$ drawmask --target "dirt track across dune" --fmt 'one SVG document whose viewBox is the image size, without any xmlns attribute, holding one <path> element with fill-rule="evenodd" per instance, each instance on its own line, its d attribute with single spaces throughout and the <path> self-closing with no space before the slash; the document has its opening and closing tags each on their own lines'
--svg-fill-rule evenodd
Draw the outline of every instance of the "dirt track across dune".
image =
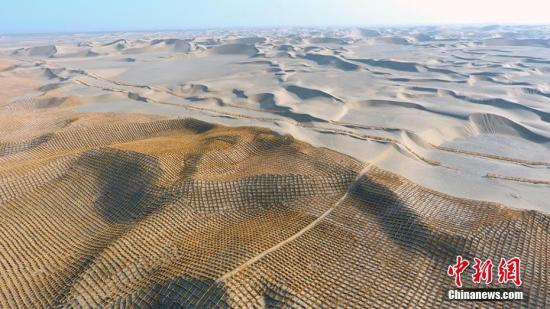
<svg viewBox="0 0 550 309">
<path fill-rule="evenodd" d="M 513 210 L 501 205 L 455 198 L 423 188 L 401 177 L 373 166 L 366 166 L 351 158 L 326 149 L 315 148 L 292 138 L 256 128 L 229 128 L 189 119 L 95 125 L 84 129 L 61 130 L 39 145 L 2 158 L 0 201 L 2 224 L 0 228 L 0 303 L 2 307 L 111 306 L 222 306 L 269 305 L 315 307 L 389 305 L 397 301 L 406 305 L 446 306 L 445 291 L 453 285 L 445 270 L 457 256 L 493 258 L 520 256 L 523 262 L 523 289 L 528 297 L 521 303 L 527 306 L 548 305 L 548 275 L 549 217 L 538 212 Z"/>
<path fill-rule="evenodd" d="M 550 116 L 548 27 L 505 27 L 482 29 L 460 28 L 292 30 L 78 34 L 61 34 L 54 36 L 0 37 L 0 308 L 120 307 L 141 308 L 189 307 L 376 308 L 411 307 L 550 308 L 550 216 L 548 212 Z M 447 270 L 459 254 L 469 261 L 520 257 L 523 301 L 454 303 L 446 299 L 448 289 L 456 287 Z M 473 283 L 471 266 L 462 275 L 465 288 L 487 287 Z M 514 284 L 498 285 L 495 265 L 492 288 L 515 288 Z"/>
</svg>

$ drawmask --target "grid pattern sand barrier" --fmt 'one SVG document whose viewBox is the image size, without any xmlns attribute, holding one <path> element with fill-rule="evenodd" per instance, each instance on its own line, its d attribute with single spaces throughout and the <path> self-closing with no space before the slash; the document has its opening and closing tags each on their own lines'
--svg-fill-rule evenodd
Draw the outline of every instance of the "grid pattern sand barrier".
<svg viewBox="0 0 550 309">
<path fill-rule="evenodd" d="M 525 300 L 499 303 L 467 303 L 472 306 L 513 308 L 550 306 L 549 272 L 550 216 L 539 212 L 515 210 L 499 204 L 455 198 L 422 187 L 402 177 L 323 148 L 317 148 L 265 129 L 253 128 L 228 128 L 190 119 L 98 125 L 49 133 L 39 144 L 33 140 L 4 146 L 0 158 L 0 308 L 33 307 L 277 307 L 392 307 L 398 303 L 405 307 L 461 307 L 465 304 L 445 300 L 445 292 L 454 282 L 445 272 L 458 256 L 496 259 L 518 256 L 522 258 Z M 465 280 L 466 287 L 473 287 L 470 280 Z"/>
</svg>

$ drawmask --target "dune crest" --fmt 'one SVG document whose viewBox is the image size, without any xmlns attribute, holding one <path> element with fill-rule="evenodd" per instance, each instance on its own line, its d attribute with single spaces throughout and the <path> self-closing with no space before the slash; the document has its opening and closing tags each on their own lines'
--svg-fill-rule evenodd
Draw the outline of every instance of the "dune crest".
<svg viewBox="0 0 550 309">
<path fill-rule="evenodd" d="M 521 251 L 527 269 L 531 269 L 549 244 L 550 234 L 544 233 L 535 237 L 527 231 L 547 229 L 550 217 L 534 212 L 512 210 L 501 205 L 455 198 L 423 188 L 402 177 L 329 150 L 314 148 L 302 142 L 259 128 L 228 128 L 190 119 L 92 126 L 86 129 L 66 130 L 16 154 L 2 154 L 0 207 L 11 220 L 0 228 L 0 265 L 21 264 L 26 266 L 2 273 L 2 294 L 12 296 L 0 299 L 2 306 L 29 304 L 36 306 L 158 306 L 162 305 L 229 306 L 260 305 L 267 301 L 282 305 L 335 306 L 334 297 L 341 297 L 338 303 L 353 306 L 381 302 L 391 294 L 406 295 L 415 282 L 415 277 L 401 278 L 395 274 L 411 262 L 423 264 L 438 288 L 431 291 L 430 304 L 446 305 L 445 299 L 437 296 L 449 282 L 444 267 L 457 255 L 498 257 L 517 253 L 511 247 L 530 241 L 530 249 Z M 526 271 L 523 280 L 531 284 L 530 303 L 545 301 L 534 272 Z M 365 291 L 364 286 L 379 286 L 381 281 L 392 290 L 384 289 L 375 297 Z M 376 252 L 391 252 L 392 264 L 384 263 Z M 328 288 L 328 284 L 346 287 L 347 296 Z M 15 282 L 31 273 L 38 278 L 50 279 Z M 19 231 L 17 237 L 7 237 L 16 225 Z M 308 284 L 308 293 L 299 292 L 302 284 Z M 474 243 L 466 241 L 473 235 L 481 240 Z M 32 264 L 22 264 L 22 259 L 40 261 Z M 510 223 L 524 228 L 510 231 Z M 326 273 L 339 273 L 338 277 L 327 278 Z M 484 249 L 489 241 L 491 250 Z"/>
<path fill-rule="evenodd" d="M 393 307 L 397 301 L 404 307 L 454 307 L 444 294 L 455 285 L 446 272 L 458 254 L 469 260 L 521 257 L 524 300 L 498 303 L 506 308 L 547 306 L 549 298 L 550 206 L 548 196 L 550 185 L 550 88 L 547 77 L 550 72 L 549 26 L 485 26 L 341 28 L 301 28 L 92 33 L 0 37 L 0 308 L 37 307 L 299 307 L 306 308 L 359 307 Z M 492 307 L 493 302 L 471 302 L 472 307 Z M 465 288 L 481 287 L 466 279 Z M 462 278 L 471 278 L 473 269 L 467 269 Z M 489 287 L 514 288 L 511 283 Z"/>
</svg>

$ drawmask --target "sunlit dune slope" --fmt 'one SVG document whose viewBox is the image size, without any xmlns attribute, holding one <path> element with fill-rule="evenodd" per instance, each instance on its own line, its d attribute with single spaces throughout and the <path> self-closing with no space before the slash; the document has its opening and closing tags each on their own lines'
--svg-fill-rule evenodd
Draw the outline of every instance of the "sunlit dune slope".
<svg viewBox="0 0 550 309">
<path fill-rule="evenodd" d="M 95 124 L 50 132 L 44 141 L 3 154 L 0 172 L 0 307 L 55 307 L 59 306 L 110 307 L 208 306 L 241 307 L 253 305 L 309 307 L 362 306 L 388 306 L 397 301 L 410 306 L 447 306 L 444 296 L 453 281 L 445 272 L 457 255 L 498 259 L 519 254 L 523 262 L 523 290 L 529 295 L 523 304 L 542 306 L 548 303 L 548 261 L 550 217 L 535 211 L 518 211 L 496 204 L 455 198 L 423 188 L 404 178 L 330 150 L 317 148 L 265 129 L 246 127 L 229 128 L 191 119 L 177 119 Z"/>
</svg>

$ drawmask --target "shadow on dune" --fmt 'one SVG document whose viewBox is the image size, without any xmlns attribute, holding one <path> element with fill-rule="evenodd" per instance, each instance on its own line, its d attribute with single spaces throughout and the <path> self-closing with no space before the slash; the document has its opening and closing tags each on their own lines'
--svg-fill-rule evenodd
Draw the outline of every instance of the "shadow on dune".
<svg viewBox="0 0 550 309">
<path fill-rule="evenodd" d="M 143 217 L 167 201 L 168 196 L 158 194 L 153 182 L 161 173 L 159 162 L 155 158 L 139 153 L 108 148 L 89 151 L 82 155 L 77 164 L 92 170 L 101 182 L 101 190 L 94 204 L 96 210 L 107 222 L 128 224 Z"/>
<path fill-rule="evenodd" d="M 360 69 L 359 65 L 346 61 L 339 57 L 331 55 L 327 55 L 310 53 L 306 53 L 306 55 L 302 58 L 313 61 L 319 65 L 331 66 L 344 71 L 354 71 Z"/>
<path fill-rule="evenodd" d="M 285 87 L 286 90 L 294 94 L 303 100 L 322 98 L 331 99 L 342 103 L 344 102 L 340 99 L 326 92 L 317 89 L 309 88 L 294 85 L 290 85 Z"/>
<path fill-rule="evenodd" d="M 281 285 L 271 284 L 267 284 L 263 293 L 262 297 L 266 308 L 281 308 L 300 307 L 300 306 L 305 308 L 308 307 L 308 304 L 304 302 L 294 293 L 293 293 L 288 289 Z"/>
<path fill-rule="evenodd" d="M 96 212 L 107 222 L 117 224 L 125 224 L 129 225 L 140 219 L 172 199 L 173 195 L 168 193 L 162 194 L 160 190 L 154 186 L 153 182 L 160 173 L 160 167 L 156 159 L 145 154 L 109 148 L 92 149 L 82 154 L 75 166 L 78 178 L 85 179 L 94 179 L 98 182 L 100 189 L 93 206 Z M 93 264 L 98 255 L 94 251 L 86 252 L 85 257 L 74 264 L 70 276 L 65 279 L 64 284 L 58 291 L 59 306 L 61 307 L 67 299 L 68 294 L 74 283 L 89 266 Z M 120 233 L 114 233 L 102 238 L 94 243 L 95 250 L 102 250 L 118 237 Z M 92 227 L 91 232 L 101 236 L 101 228 Z M 74 188 L 75 192 L 80 189 Z"/>
<path fill-rule="evenodd" d="M 149 308 L 229 308 L 224 296 L 226 295 L 225 288 L 222 283 L 218 283 L 211 279 L 200 278 L 186 278 L 180 277 L 171 280 L 163 284 L 155 284 L 150 290 L 144 291 L 140 304 Z"/>
<path fill-rule="evenodd" d="M 510 119 L 496 114 L 484 113 L 474 113 L 469 115 L 469 122 L 471 126 L 481 133 L 488 134 L 498 134 L 503 135 L 518 136 L 526 140 L 536 143 L 544 144 L 550 141 L 549 137 L 539 134 L 525 126 Z"/>
<path fill-rule="evenodd" d="M 123 308 L 127 306 L 131 308 L 231 308 L 227 303 L 225 287 L 223 283 L 218 283 L 211 279 L 200 278 L 177 277 L 161 283 L 156 283 L 146 288 L 141 289 L 128 298 L 124 299 L 113 299 L 105 300 L 110 302 L 112 307 L 118 307 Z M 68 302 L 72 305 L 76 305 L 76 303 Z"/>
<path fill-rule="evenodd" d="M 327 121 L 307 114 L 299 113 L 294 113 L 290 107 L 278 105 L 273 94 L 269 93 L 262 93 L 255 96 L 255 100 L 260 104 L 260 108 L 267 110 L 277 115 L 289 118 L 301 123 L 312 122 L 325 122 Z"/>
<path fill-rule="evenodd" d="M 457 99 L 462 100 L 473 103 L 491 106 L 501 109 L 505 110 L 522 111 L 530 112 L 538 116 L 545 122 L 550 122 L 550 113 L 545 111 L 539 110 L 532 107 L 511 101 L 500 98 L 476 98 L 464 95 L 459 94 L 454 91 L 448 91 L 449 95 Z"/>
<path fill-rule="evenodd" d="M 350 192 L 350 197 L 358 200 L 362 202 L 358 206 L 360 210 L 369 216 L 374 216 L 379 222 L 382 229 L 390 239 L 400 247 L 408 251 L 421 254 L 430 257 L 434 262 L 445 263 L 450 263 L 459 255 L 470 257 L 470 252 L 471 242 L 461 236 L 449 235 L 432 230 L 413 209 L 409 208 L 392 190 L 368 176 L 364 176 L 361 180 L 356 183 Z"/>
<path fill-rule="evenodd" d="M 455 112 L 449 112 L 437 110 L 432 108 L 428 108 L 420 104 L 416 103 L 403 101 L 385 100 L 365 100 L 360 102 L 368 107 L 383 108 L 393 108 L 397 107 L 401 108 L 414 109 L 452 118 L 464 120 L 469 119 L 465 116 Z"/>
<path fill-rule="evenodd" d="M 36 148 L 48 142 L 54 135 L 53 133 L 48 133 L 39 136 L 30 140 L 16 143 L 0 143 L 0 157 L 7 156 L 31 150 L 31 149 Z"/>
<path fill-rule="evenodd" d="M 190 119 L 184 119 L 183 121 L 179 120 L 177 121 L 178 125 L 178 128 L 189 130 L 194 133 L 200 134 L 208 131 L 214 128 L 215 126 L 216 125 L 210 123 L 195 119 L 188 118 Z"/>
</svg>

